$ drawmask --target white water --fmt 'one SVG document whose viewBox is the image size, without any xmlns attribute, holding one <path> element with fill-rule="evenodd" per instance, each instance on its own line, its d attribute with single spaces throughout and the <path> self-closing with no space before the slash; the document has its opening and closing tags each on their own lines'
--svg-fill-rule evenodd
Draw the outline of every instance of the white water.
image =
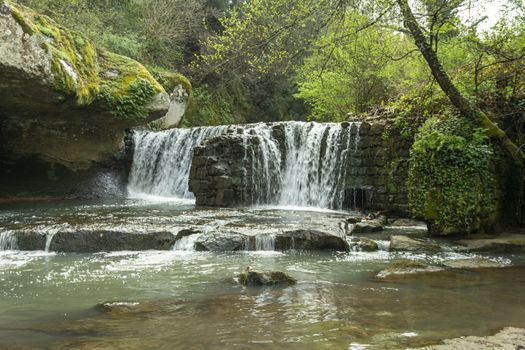
<svg viewBox="0 0 525 350">
<path fill-rule="evenodd" d="M 15 250 L 18 248 L 16 236 L 12 232 L 8 231 L 5 231 L 0 233 L 0 251 L 9 250 Z"/>
<path fill-rule="evenodd" d="M 226 132 L 228 126 L 220 126 L 216 127 L 206 127 L 182 129 L 175 129 L 159 132 L 137 131 L 133 134 L 134 156 L 129 178 L 128 190 L 131 195 L 137 197 L 148 197 L 146 195 L 152 195 L 157 197 L 187 199 L 192 199 L 193 195 L 188 189 L 188 180 L 194 148 L 200 145 L 203 141 Z"/>
<path fill-rule="evenodd" d="M 274 234 L 261 234 L 255 236 L 255 250 L 258 251 L 274 251 L 275 249 L 275 243 L 276 235 Z"/>
<path fill-rule="evenodd" d="M 261 123 L 236 127 L 237 135 L 242 137 L 245 148 L 244 163 L 245 173 L 244 194 L 246 202 L 253 205 L 277 205 L 282 208 L 295 207 L 334 209 L 342 209 L 349 155 L 357 150 L 359 142 L 359 123 L 351 123 L 345 127 L 341 124 L 329 123 L 286 122 L 269 124 Z M 131 196 L 141 198 L 188 199 L 193 200 L 193 194 L 188 191 L 188 180 L 194 148 L 207 139 L 224 134 L 228 131 L 228 126 L 176 129 L 160 132 L 137 131 L 133 136 L 135 148 L 128 189 Z M 284 134 L 281 145 L 273 136 L 273 128 L 279 128 Z"/>
<path fill-rule="evenodd" d="M 178 251 L 194 251 L 195 249 L 195 244 L 198 239 L 201 236 L 198 234 L 191 234 L 193 235 L 186 236 L 176 241 L 173 247 L 173 250 Z"/>
</svg>

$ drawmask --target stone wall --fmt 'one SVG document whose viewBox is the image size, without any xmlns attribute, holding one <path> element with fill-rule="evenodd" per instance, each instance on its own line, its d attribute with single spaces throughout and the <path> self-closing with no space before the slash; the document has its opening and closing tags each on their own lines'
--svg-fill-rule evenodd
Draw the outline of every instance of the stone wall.
<svg viewBox="0 0 525 350">
<path fill-rule="evenodd" d="M 379 119 L 363 122 L 359 130 L 360 138 L 357 151 L 349 162 L 349 167 L 346 181 L 345 200 L 345 207 L 353 209 L 382 210 L 403 213 L 408 213 L 408 191 L 407 186 L 409 153 L 412 141 L 404 139 L 396 128 L 392 127 L 391 119 Z"/>
<path fill-rule="evenodd" d="M 344 206 L 345 209 L 383 210 L 404 214 L 408 211 L 408 199 L 406 182 L 408 173 L 408 160 L 411 141 L 403 139 L 397 130 L 391 127 L 389 119 L 378 119 L 363 122 L 359 129 L 359 140 L 357 148 L 348 159 Z M 224 207 L 254 204 L 253 198 L 255 189 L 247 184 L 257 176 L 249 165 L 251 161 L 249 156 L 255 154 L 246 149 L 253 146 L 257 139 L 248 135 L 240 136 L 233 133 L 217 137 L 195 149 L 189 181 L 190 191 L 195 194 L 197 206 L 215 206 Z M 278 128 L 273 127 L 274 134 Z M 278 135 L 273 135 L 279 141 Z"/>
</svg>

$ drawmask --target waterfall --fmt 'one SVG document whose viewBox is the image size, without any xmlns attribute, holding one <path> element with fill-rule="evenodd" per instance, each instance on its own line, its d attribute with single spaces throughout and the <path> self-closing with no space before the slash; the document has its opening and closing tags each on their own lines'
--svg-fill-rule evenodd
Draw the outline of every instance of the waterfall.
<svg viewBox="0 0 525 350">
<path fill-rule="evenodd" d="M 263 123 L 235 126 L 204 127 L 184 129 L 175 129 L 159 132 L 137 131 L 133 134 L 134 150 L 133 161 L 129 178 L 128 191 L 131 195 L 149 195 L 182 199 L 194 199 L 193 194 L 188 189 L 188 180 L 194 148 L 209 139 L 235 130 L 235 136 L 241 136 L 245 151 L 244 160 L 243 199 L 246 203 L 338 209 L 342 208 L 349 156 L 357 151 L 359 143 L 359 123 L 278 122 L 280 123 Z"/>
<path fill-rule="evenodd" d="M 0 251 L 9 250 L 15 250 L 18 248 L 17 241 L 16 237 L 13 232 L 7 231 L 5 231 L 0 233 Z"/>
<path fill-rule="evenodd" d="M 275 243 L 276 235 L 274 234 L 260 234 L 255 236 L 255 250 L 258 251 L 274 251 L 275 249 Z"/>
<path fill-rule="evenodd" d="M 280 205 L 289 206 L 298 206 L 328 208 L 341 208 L 343 200 L 344 181 L 346 174 L 348 153 L 352 151 L 351 146 L 351 125 L 344 127 L 340 124 L 330 123 L 325 124 L 293 122 L 286 124 L 285 129 L 286 164 L 285 165 L 279 202 Z M 357 143 L 357 135 L 355 139 Z"/>
<path fill-rule="evenodd" d="M 193 195 L 188 190 L 188 179 L 191 163 L 194 148 L 201 144 L 204 140 L 226 133 L 227 125 L 217 127 L 205 127 L 182 129 L 173 129 L 161 132 L 135 131 L 133 135 L 134 150 L 133 161 L 129 177 L 128 192 L 132 195 L 139 195 L 143 194 L 164 197 L 169 197 L 183 199 L 192 199 Z"/>
<path fill-rule="evenodd" d="M 191 234 L 191 235 L 183 237 L 176 241 L 172 249 L 172 250 L 179 251 L 194 251 L 195 249 L 195 244 L 197 240 L 200 236 L 199 234 Z"/>
</svg>

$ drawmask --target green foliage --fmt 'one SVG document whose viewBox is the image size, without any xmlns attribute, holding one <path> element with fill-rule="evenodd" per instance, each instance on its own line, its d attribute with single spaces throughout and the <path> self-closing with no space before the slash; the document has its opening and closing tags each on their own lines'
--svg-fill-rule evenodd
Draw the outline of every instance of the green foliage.
<svg viewBox="0 0 525 350">
<path fill-rule="evenodd" d="M 497 186 L 494 170 L 494 153 L 483 131 L 475 128 L 464 119 L 456 117 L 442 118 L 432 117 L 421 127 L 411 150 L 408 183 L 410 208 L 413 214 L 430 222 L 432 232 L 436 234 L 467 233 L 488 229 L 495 223 L 498 210 L 496 200 Z"/>
<path fill-rule="evenodd" d="M 183 122 L 183 126 L 188 127 L 206 125 L 239 124 L 246 122 L 242 117 L 242 113 L 236 113 L 234 109 L 235 104 L 233 100 L 233 96 L 225 89 L 214 88 L 210 90 L 207 84 L 194 89 L 189 101 L 189 104 Z"/>
</svg>

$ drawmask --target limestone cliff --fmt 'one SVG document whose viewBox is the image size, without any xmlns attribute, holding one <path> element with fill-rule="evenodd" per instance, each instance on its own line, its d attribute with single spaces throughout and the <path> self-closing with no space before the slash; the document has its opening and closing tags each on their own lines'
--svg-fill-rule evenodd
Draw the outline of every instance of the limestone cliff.
<svg viewBox="0 0 525 350">
<path fill-rule="evenodd" d="M 129 58 L 95 48 L 92 42 L 81 34 L 63 27 L 49 18 L 15 3 L 0 0 L 0 162 L 5 169 L 7 164 L 14 165 L 17 159 L 37 159 L 41 162 L 57 165 L 75 171 L 88 168 L 122 149 L 125 129 L 161 119 L 160 126 L 175 124 L 182 114 L 191 85 L 184 77 L 174 74 L 158 75 L 157 79 L 141 64 Z"/>
</svg>

